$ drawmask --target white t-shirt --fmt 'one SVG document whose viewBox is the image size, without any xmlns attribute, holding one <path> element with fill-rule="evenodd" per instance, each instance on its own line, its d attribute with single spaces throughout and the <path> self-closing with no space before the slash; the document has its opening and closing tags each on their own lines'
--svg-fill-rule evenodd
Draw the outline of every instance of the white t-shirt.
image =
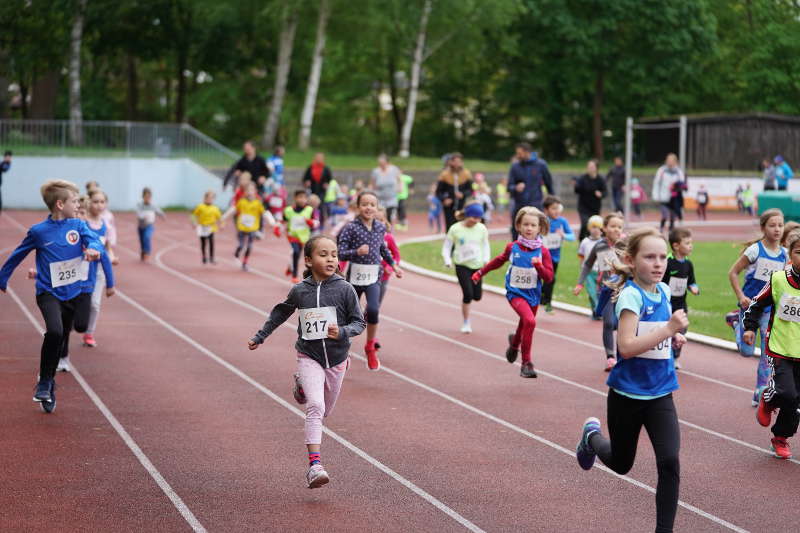
<svg viewBox="0 0 800 533">
<path fill-rule="evenodd" d="M 600 242 L 601 238 L 594 240 L 589 237 L 585 237 L 581 242 L 578 249 L 578 254 L 582 256 L 583 258 L 581 265 L 583 265 L 591 252 L 594 246 L 599 242 Z M 598 271 L 598 263 L 596 260 L 593 267 L 593 271 Z"/>
<path fill-rule="evenodd" d="M 755 270 L 757 261 L 759 256 L 759 242 L 756 242 L 747 247 L 744 251 L 743 254 L 748 260 L 750 264 L 745 271 L 746 276 Z M 765 251 L 768 257 L 772 258 L 776 261 L 780 261 L 779 257 L 780 253 L 777 255 L 772 255 L 769 250 L 765 247 Z M 785 247 L 780 247 L 784 254 L 788 257 L 788 252 Z"/>
</svg>

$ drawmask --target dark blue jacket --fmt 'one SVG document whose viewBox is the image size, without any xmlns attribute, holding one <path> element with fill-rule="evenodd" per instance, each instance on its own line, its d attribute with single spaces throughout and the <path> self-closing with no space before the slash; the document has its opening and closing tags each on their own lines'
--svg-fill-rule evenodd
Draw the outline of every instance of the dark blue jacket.
<svg viewBox="0 0 800 533">
<path fill-rule="evenodd" d="M 542 186 L 544 186 L 548 194 L 554 194 L 552 177 L 546 163 L 534 154 L 528 161 L 518 161 L 513 163 L 509 172 L 508 189 L 514 200 L 516 209 L 526 206 L 532 206 L 542 209 L 543 197 Z M 521 182 L 526 184 L 522 192 L 516 192 L 516 185 Z"/>
</svg>

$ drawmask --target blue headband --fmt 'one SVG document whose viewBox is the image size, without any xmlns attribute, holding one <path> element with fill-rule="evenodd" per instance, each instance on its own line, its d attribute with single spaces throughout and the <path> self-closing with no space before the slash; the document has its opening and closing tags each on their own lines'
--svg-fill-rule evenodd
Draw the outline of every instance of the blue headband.
<svg viewBox="0 0 800 533">
<path fill-rule="evenodd" d="M 478 203 L 474 203 L 469 205 L 465 208 L 464 213 L 466 217 L 482 218 L 484 215 L 484 211 L 482 206 Z"/>
</svg>

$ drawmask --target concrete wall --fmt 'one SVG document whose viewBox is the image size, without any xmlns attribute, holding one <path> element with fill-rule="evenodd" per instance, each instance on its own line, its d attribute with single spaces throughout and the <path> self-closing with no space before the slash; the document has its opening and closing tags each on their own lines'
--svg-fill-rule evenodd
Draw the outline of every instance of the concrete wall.
<svg viewBox="0 0 800 533">
<path fill-rule="evenodd" d="M 40 186 L 49 179 L 63 179 L 72 181 L 84 191 L 86 181 L 96 180 L 109 197 L 111 210 L 133 210 L 141 198 L 141 192 L 144 187 L 150 187 L 153 192 L 153 202 L 160 207 L 179 206 L 190 208 L 201 202 L 204 192 L 210 189 L 217 192 L 217 204 L 221 206 L 228 205 L 232 192 L 221 193 L 221 179 L 188 159 L 127 158 L 31 157 L 18 156 L 13 159 L 11 170 L 3 175 L 2 195 L 4 207 L 34 209 L 44 208 L 39 191 Z"/>
</svg>

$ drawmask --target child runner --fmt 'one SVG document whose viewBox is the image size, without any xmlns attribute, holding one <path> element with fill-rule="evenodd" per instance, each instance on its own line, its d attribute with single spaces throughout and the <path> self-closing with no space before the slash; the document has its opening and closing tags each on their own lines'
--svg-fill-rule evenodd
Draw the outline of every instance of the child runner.
<svg viewBox="0 0 800 533">
<path fill-rule="evenodd" d="M 255 234 L 261 230 L 265 218 L 271 226 L 276 227 L 276 223 L 270 212 L 265 210 L 262 202 L 257 195 L 257 188 L 255 183 L 251 182 L 245 188 L 245 197 L 238 200 L 235 206 L 228 209 L 222 219 L 224 221 L 236 212 L 236 220 L 238 244 L 234 254 L 237 259 L 244 253 L 241 259 L 241 267 L 244 272 L 249 270 L 248 263 Z"/>
<path fill-rule="evenodd" d="M 639 182 L 637 178 L 632 178 L 631 183 L 631 202 L 635 215 L 640 219 L 642 218 L 641 205 L 642 203 L 647 201 L 647 196 L 646 192 Z"/>
<path fill-rule="evenodd" d="M 671 311 L 669 287 L 660 282 L 666 266 L 667 255 L 665 241 L 655 228 L 639 228 L 630 235 L 622 264 L 615 262 L 615 268 L 620 274 L 614 297 L 614 308 L 619 320 L 618 361 L 608 378 L 607 418 L 610 439 L 601 435 L 600 421 L 593 417 L 585 421 L 576 454 L 579 465 L 585 470 L 591 469 L 597 456 L 609 468 L 621 475 L 628 473 L 633 465 L 642 426 L 646 429 L 655 453 L 658 477 L 656 492 L 656 532 L 672 532 L 679 498 L 679 458 L 680 432 L 672 392 L 679 388 L 670 346 L 679 346 L 686 341 L 680 331 L 688 326 L 688 320 L 683 310 Z"/>
<path fill-rule="evenodd" d="M 434 182 L 430 187 L 429 193 L 427 197 L 428 209 L 427 216 L 428 214 L 428 225 L 430 231 L 435 229 L 436 233 L 441 233 L 442 229 L 442 204 L 440 199 L 435 195 L 436 185 Z"/>
<path fill-rule="evenodd" d="M 104 193 L 106 200 L 106 207 L 102 212 L 101 216 L 107 227 L 107 238 L 105 244 L 106 249 L 111 259 L 112 265 L 118 264 L 118 259 L 114 251 L 117 243 L 117 235 L 114 216 L 108 206 L 108 195 Z M 90 181 L 85 184 L 88 196 L 94 189 L 100 189 L 99 184 L 95 181 Z"/>
<path fill-rule="evenodd" d="M 709 202 L 709 195 L 707 190 L 704 184 L 701 184 L 698 190 L 696 195 L 697 211 L 698 219 L 703 220 L 707 220 L 707 206 Z"/>
<path fill-rule="evenodd" d="M 693 248 L 692 233 L 689 228 L 679 227 L 669 231 L 669 243 L 672 253 L 667 262 L 667 266 L 662 281 L 669 286 L 671 297 L 670 305 L 673 311 L 681 309 L 688 315 L 688 307 L 686 301 L 687 290 L 695 296 L 699 294 L 699 288 L 696 281 L 692 262 L 688 258 Z M 676 369 L 680 369 L 679 359 L 682 347 L 674 346 L 673 351 Z M 680 332 L 685 336 L 687 330 L 685 329 Z"/>
<path fill-rule="evenodd" d="M 467 203 L 464 210 L 456 213 L 456 219 L 460 221 L 450 227 L 444 241 L 441 253 L 446 267 L 450 268 L 455 260 L 456 275 L 462 291 L 462 315 L 463 321 L 460 332 L 465 333 L 472 333 L 469 315 L 471 301 L 480 301 L 482 297 L 482 281 L 472 282 L 472 275 L 489 261 L 491 252 L 487 228 L 481 221 L 484 214 L 481 204 L 476 202 Z"/>
<path fill-rule="evenodd" d="M 743 341 L 748 344 L 754 344 L 756 330 L 760 328 L 760 316 L 775 305 L 775 312 L 768 328 L 766 350 L 773 374 L 759 400 L 757 420 L 761 426 L 768 427 L 771 423 L 773 410 L 780 410 L 772 430 L 773 436 L 771 443 L 775 456 L 782 459 L 790 459 L 792 455 L 787 439 L 797 432 L 800 416 L 797 411 L 800 404 L 800 231 L 794 230 L 787 239 L 791 269 L 774 271 L 764 288 L 759 292 L 745 312 L 743 318 L 744 328 Z"/>
<path fill-rule="evenodd" d="M 349 261 L 348 280 L 355 288 L 359 298 L 366 293 L 367 304 L 366 308 L 367 338 L 365 349 L 369 370 L 378 370 L 380 366 L 377 351 L 380 347 L 377 342 L 376 337 L 379 319 L 380 297 L 381 258 L 393 269 L 397 277 L 402 278 L 403 272 L 400 266 L 396 265 L 384 239 L 387 226 L 375 219 L 378 209 L 378 201 L 375 192 L 365 190 L 358 195 L 356 202 L 358 216 L 351 222 L 344 226 L 338 238 L 340 260 Z"/>
<path fill-rule="evenodd" d="M 42 408 L 49 413 L 55 409 L 55 374 L 65 337 L 68 337 L 73 323 L 76 331 L 83 332 L 87 329 L 89 307 L 85 302 L 91 298 L 89 294 L 81 292 L 82 284 L 88 274 L 88 264 L 84 260 L 97 261 L 104 247 L 95 234 L 84 221 L 75 218 L 78 208 L 79 190 L 73 183 L 61 180 L 47 181 L 41 188 L 41 195 L 51 213 L 46 220 L 31 227 L 22 242 L 8 258 L 0 270 L 0 291 L 6 292 L 8 280 L 16 267 L 31 251 L 36 250 L 36 300 L 44 319 L 46 330 L 41 348 L 39 376 L 33 399 L 42 403 Z"/>
<path fill-rule="evenodd" d="M 563 206 L 559 198 L 555 196 L 547 196 L 543 202 L 544 212 L 548 217 L 549 231 L 542 239 L 545 247 L 549 250 L 553 264 L 553 281 L 543 284 L 542 291 L 542 303 L 545 307 L 545 312 L 549 314 L 553 313 L 551 301 L 558 267 L 560 259 L 561 248 L 563 241 L 575 241 L 576 238 L 567 219 L 562 216 Z"/>
<path fill-rule="evenodd" d="M 759 220 L 763 238 L 748 243 L 742 254 L 729 270 L 728 275 L 730 283 L 739 304 L 738 320 L 734 322 L 736 341 L 740 355 L 751 358 L 754 354 L 753 344 L 741 341 L 744 331 L 742 320 L 744 312 L 770 279 L 772 272 L 784 269 L 787 262 L 787 251 L 779 245 L 783 235 L 784 223 L 783 213 L 777 208 L 764 210 Z M 756 385 L 752 398 L 752 406 L 757 406 L 763 390 L 767 385 L 771 371 L 765 348 L 765 341 L 772 310 L 767 306 L 760 315 L 761 353 L 757 372 Z M 744 287 L 740 287 L 739 273 L 745 269 Z"/>
<path fill-rule="evenodd" d="M 300 281 L 298 277 L 298 263 L 303 250 L 303 246 L 308 242 L 311 235 L 311 230 L 315 225 L 315 221 L 313 217 L 313 207 L 307 205 L 308 201 L 308 197 L 305 189 L 299 189 L 294 192 L 293 205 L 284 209 L 283 222 L 286 226 L 286 235 L 292 249 L 292 254 L 290 263 L 285 272 L 286 276 L 291 276 L 291 281 L 296 284 Z"/>
<path fill-rule="evenodd" d="M 330 216 L 329 231 L 330 234 L 335 234 L 333 229 L 337 227 L 347 216 L 349 211 L 347 200 L 347 196 L 341 193 L 337 198 L 335 203 L 331 208 L 329 215 Z"/>
<path fill-rule="evenodd" d="M 400 252 L 392 233 L 392 226 L 387 219 L 387 210 L 383 207 L 379 207 L 377 219 L 385 225 L 387 229 L 384 236 L 384 240 L 395 262 L 395 265 L 399 265 L 401 257 Z M 382 305 L 383 300 L 388 289 L 389 279 L 395 270 L 383 260 L 381 264 L 383 271 L 381 278 L 381 283 L 379 300 L 379 304 Z"/>
<path fill-rule="evenodd" d="M 413 194 L 414 184 L 413 177 L 407 174 L 400 174 L 400 190 L 397 194 L 397 199 L 398 203 L 397 212 L 398 221 L 395 227 L 400 231 L 408 231 L 407 206 L 408 200 L 410 195 Z"/>
<path fill-rule="evenodd" d="M 507 178 L 503 177 L 499 182 L 496 189 L 496 194 L 497 200 L 496 204 L 498 213 L 508 211 L 508 209 L 510 198 L 507 185 Z"/>
<path fill-rule="evenodd" d="M 620 214 L 608 214 L 604 219 L 603 230 L 605 238 L 595 245 L 584 263 L 576 286 L 573 291 L 576 296 L 580 293 L 588 276 L 595 264 L 598 265 L 597 283 L 599 288 L 598 295 L 598 305 L 594 313 L 603 317 L 603 339 L 606 361 L 605 371 L 610 371 L 616 362 L 614 342 L 614 330 L 617 324 L 613 305 L 608 305 L 612 291 L 606 284 L 613 272 L 613 265 L 617 258 L 615 247 L 620 239 L 624 222 Z"/>
<path fill-rule="evenodd" d="M 593 247 L 602 239 L 603 218 L 598 215 L 592 215 L 587 222 L 587 228 L 589 235 L 582 240 L 578 248 L 577 254 L 582 268 Z M 585 282 L 586 289 L 593 320 L 601 320 L 602 316 L 597 314 L 597 286 L 598 262 L 595 263 L 587 275 Z"/>
<path fill-rule="evenodd" d="M 106 210 L 107 198 L 104 192 L 99 189 L 94 189 L 89 193 L 85 219 L 90 229 L 94 231 L 105 248 L 101 256 L 100 261 L 102 268 L 98 268 L 97 262 L 90 263 L 87 280 L 84 284 L 84 292 L 91 292 L 91 304 L 89 314 L 88 326 L 83 336 L 83 345 L 89 347 L 96 347 L 96 342 L 93 336 L 101 308 L 103 292 L 108 298 L 115 294 L 113 273 L 110 258 L 110 247 L 108 238 L 109 228 L 102 214 Z"/>
<path fill-rule="evenodd" d="M 309 464 L 306 479 L 309 488 L 318 488 L 329 482 L 329 476 L 321 464 L 320 451 L 322 432 L 322 418 L 330 415 L 336 403 L 349 362 L 350 337 L 358 335 L 364 330 L 365 324 L 355 291 L 337 272 L 337 244 L 327 236 L 316 236 L 307 241 L 304 252 L 306 267 L 303 282 L 292 286 L 285 301 L 274 306 L 266 323 L 249 341 L 249 349 L 256 350 L 268 336 L 291 316 L 295 310 L 299 310 L 298 338 L 295 346 L 297 353 L 297 371 L 294 375 L 294 398 L 300 404 L 306 404 L 305 435 Z"/>
<path fill-rule="evenodd" d="M 267 179 L 267 194 L 265 198 L 266 207 L 277 221 L 283 221 L 283 212 L 286 206 L 286 192 L 282 185 L 279 185 L 274 182 L 270 183 L 271 179 Z"/>
<path fill-rule="evenodd" d="M 163 220 L 167 218 L 160 208 L 152 204 L 152 192 L 149 187 L 145 187 L 142 192 L 142 201 L 137 204 L 138 233 L 139 237 L 141 250 L 140 256 L 141 262 L 147 262 L 151 253 L 151 243 L 156 216 L 160 216 Z"/>
<path fill-rule="evenodd" d="M 214 247 L 214 236 L 218 229 L 218 223 L 222 228 L 222 214 L 218 206 L 214 205 L 216 195 L 214 191 L 208 190 L 204 195 L 203 202 L 197 205 L 193 211 L 191 217 L 192 225 L 196 228 L 197 234 L 200 239 L 200 244 L 203 264 L 209 263 L 216 265 Z M 208 255 L 205 251 L 208 246 Z"/>
<path fill-rule="evenodd" d="M 312 235 L 319 233 L 321 226 L 323 222 L 323 214 L 320 209 L 321 205 L 321 201 L 319 197 L 315 194 L 310 194 L 308 197 L 308 204 L 312 209 L 312 216 L 314 223 L 311 230 Z"/>
<path fill-rule="evenodd" d="M 515 219 L 515 227 L 519 235 L 517 240 L 507 244 L 503 252 L 474 273 L 471 279 L 477 284 L 485 274 L 502 266 L 510 259 L 510 264 L 505 277 L 506 298 L 511 306 L 519 316 L 519 322 L 515 333 L 508 336 L 509 345 L 506 351 L 506 357 L 509 363 L 515 363 L 521 348 L 522 360 L 520 376 L 524 378 L 536 378 L 537 374 L 532 363 L 531 352 L 533 335 L 536 324 L 536 314 L 540 303 L 542 283 L 551 282 L 553 275 L 553 267 L 549 251 L 542 245 L 541 234 L 546 234 L 548 229 L 548 218 L 540 211 L 533 207 L 523 207 L 517 213 Z"/>
</svg>

